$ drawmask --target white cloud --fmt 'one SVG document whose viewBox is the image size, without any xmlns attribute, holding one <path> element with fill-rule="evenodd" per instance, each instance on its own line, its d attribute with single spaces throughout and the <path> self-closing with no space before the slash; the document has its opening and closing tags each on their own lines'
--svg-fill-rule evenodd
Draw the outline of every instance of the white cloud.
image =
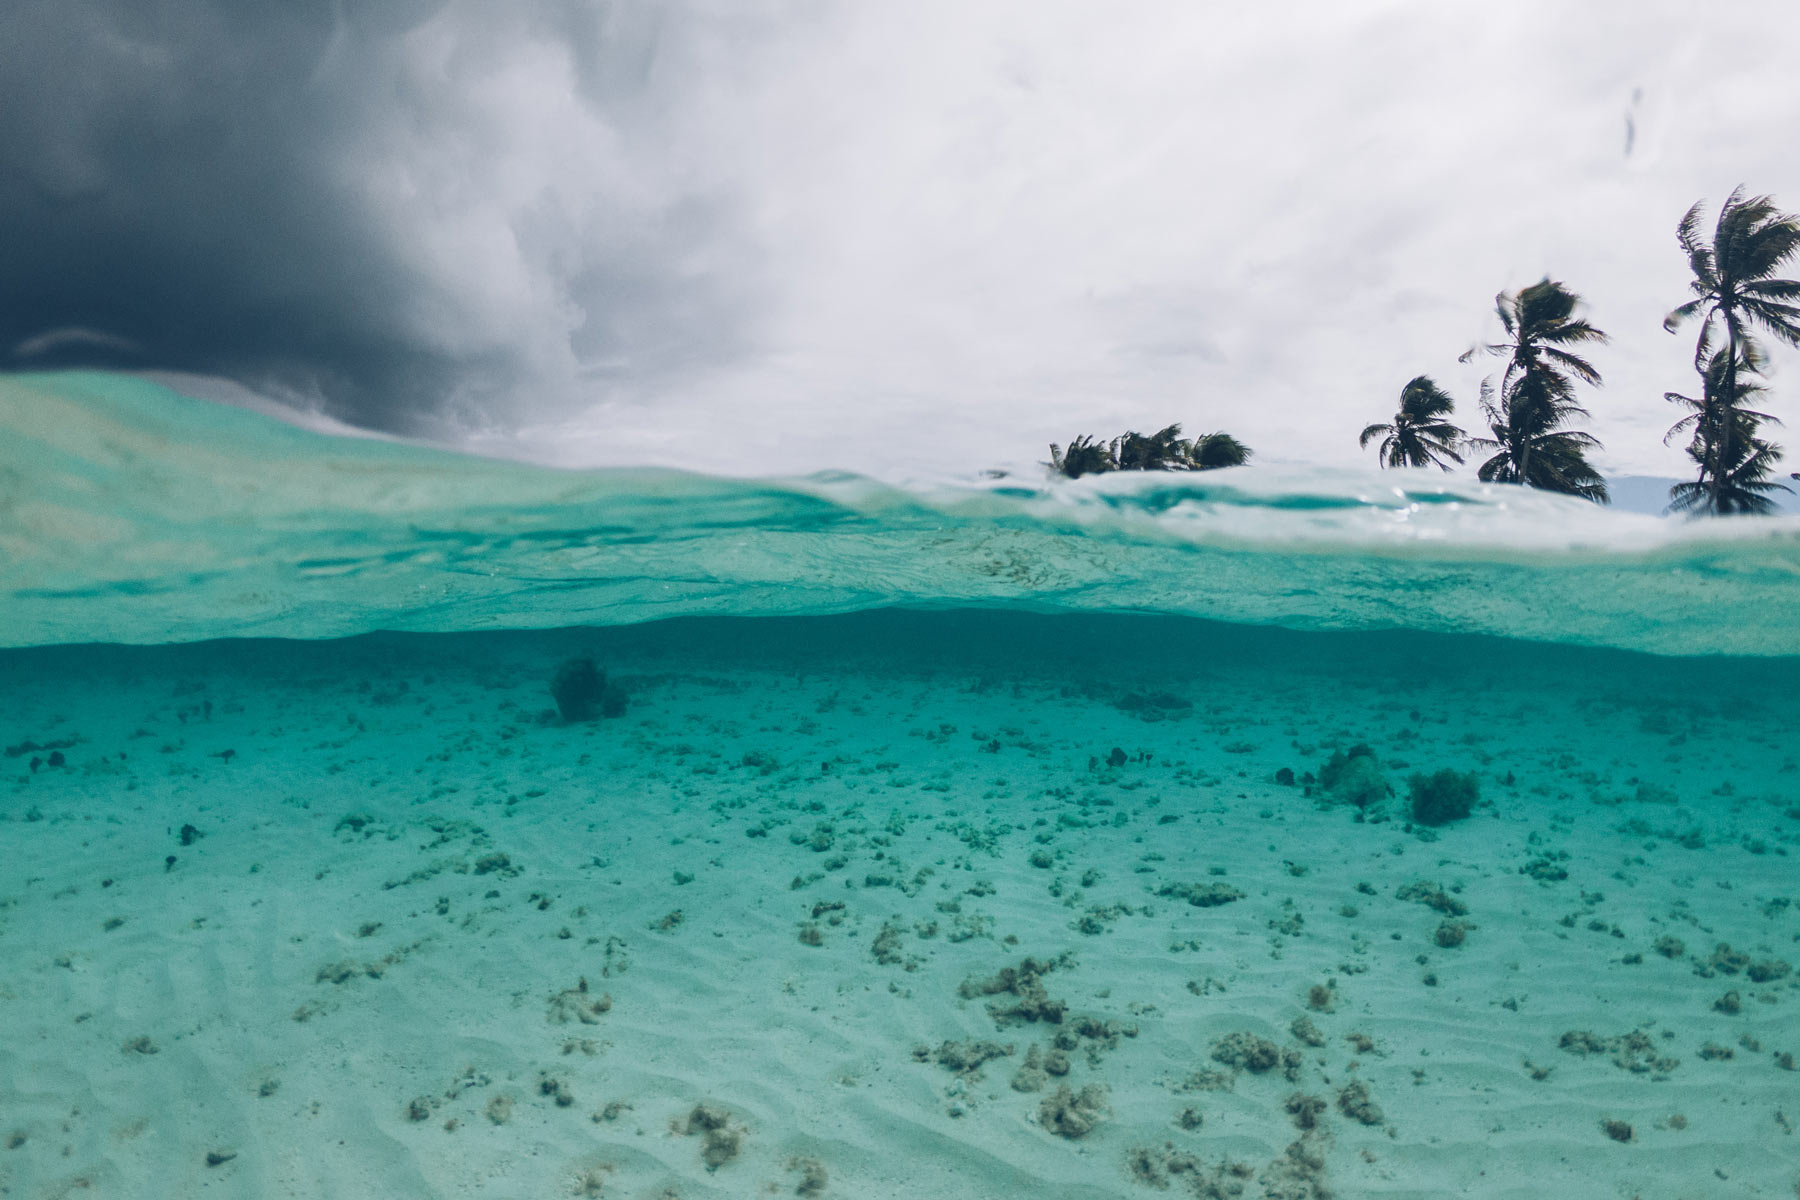
<svg viewBox="0 0 1800 1200">
<path fill-rule="evenodd" d="M 1429 371 L 1456 391 L 1470 426 L 1481 367 L 1458 367 L 1457 353 L 1496 335 L 1490 297 L 1550 273 L 1582 292 L 1615 343 L 1596 354 L 1609 385 L 1588 399 L 1610 470 L 1681 473 L 1679 452 L 1662 448 L 1666 389 L 1685 386 L 1689 345 L 1659 328 L 1686 285 L 1672 226 L 1687 204 L 1747 181 L 1800 207 L 1800 173 L 1783 150 L 1800 108 L 1787 77 L 1800 23 L 1780 4 L 1736 4 L 1733 20 L 1697 22 L 1688 4 L 1304 4 L 1271 10 L 1156 4 L 1095 7 L 998 3 L 831 8 L 826 19 L 761 31 L 725 77 L 692 79 L 683 143 L 744 206 L 755 249 L 771 266 L 754 301 L 761 320 L 747 353 L 713 373 L 642 393 L 655 407 L 610 406 L 554 435 L 559 457 L 669 456 L 726 470 L 844 466 L 890 471 L 1035 459 L 1051 437 L 1175 421 L 1236 431 L 1271 460 L 1356 463 L 1355 430 L 1387 413 L 1405 379 Z M 1800 411 L 1778 380 L 1778 411 Z"/>
</svg>

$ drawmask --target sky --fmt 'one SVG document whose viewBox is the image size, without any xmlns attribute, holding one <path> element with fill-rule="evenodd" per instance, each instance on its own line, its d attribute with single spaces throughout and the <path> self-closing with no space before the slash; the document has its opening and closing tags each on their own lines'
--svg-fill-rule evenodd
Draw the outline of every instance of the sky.
<svg viewBox="0 0 1800 1200">
<path fill-rule="evenodd" d="M 1494 361 L 1458 364 L 1459 353 L 1500 336 L 1492 297 L 1550 274 L 1579 292 L 1612 342 L 1593 353 L 1607 385 L 1586 398 L 1607 473 L 1684 475 L 1684 456 L 1660 441 L 1676 414 L 1662 393 L 1692 390 L 1692 332 L 1665 334 L 1661 317 L 1688 296 L 1674 225 L 1696 199 L 1715 207 L 1739 183 L 1800 210 L 1800 13 L 1789 0 L 1483 0 L 1290 0 L 1280 5 L 1019 0 L 700 0 L 626 4 L 579 0 L 11 0 L 0 50 L 0 364 L 15 370 L 91 366 L 157 372 L 201 393 L 285 405 L 327 421 L 556 464 L 660 463 L 755 475 L 847 468 L 892 477 L 1031 465 L 1073 434 L 1162 427 L 1231 431 L 1269 464 L 1370 465 L 1357 431 L 1391 414 L 1406 380 L 1429 373 L 1457 397 L 1464 427 L 1478 428 L 1477 386 Z M 1772 411 L 1800 425 L 1800 351 L 1774 353 Z"/>
</svg>

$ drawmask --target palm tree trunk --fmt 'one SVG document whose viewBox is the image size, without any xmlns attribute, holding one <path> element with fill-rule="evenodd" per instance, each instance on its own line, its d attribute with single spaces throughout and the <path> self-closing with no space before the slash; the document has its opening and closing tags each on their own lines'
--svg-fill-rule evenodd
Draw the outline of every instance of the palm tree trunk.
<svg viewBox="0 0 1800 1200">
<path fill-rule="evenodd" d="M 1737 337 L 1735 314 L 1728 310 L 1726 314 L 1728 337 L 1728 360 L 1722 396 L 1717 399 L 1718 410 L 1713 414 L 1716 426 L 1715 453 L 1709 488 L 1709 508 L 1712 515 L 1719 515 L 1719 497 L 1723 474 L 1730 459 L 1730 442 L 1737 367 L 1736 353 Z"/>
<path fill-rule="evenodd" d="M 1514 461 L 1517 482 L 1524 486 L 1531 486 L 1526 473 L 1530 455 L 1530 444 L 1528 435 L 1519 447 L 1519 452 Z M 1518 415 L 1516 411 L 1517 397 L 1516 391 L 1506 405 L 1506 414 L 1511 433 L 1516 440 L 1518 436 Z M 1509 363 L 1506 374 L 1502 378 L 1502 395 L 1503 399 L 1507 396 L 1508 386 L 1513 369 L 1513 364 Z M 1521 352 L 1518 348 L 1514 350 L 1514 362 L 1516 362 Z M 1524 336 L 1522 332 L 1516 342 L 1521 344 Z"/>
<path fill-rule="evenodd" d="M 1529 432 L 1520 439 L 1519 434 L 1520 417 L 1517 410 L 1518 396 L 1515 391 L 1512 401 L 1508 406 L 1507 417 L 1513 436 L 1518 442 L 1518 453 L 1514 464 L 1517 475 L 1517 480 L 1522 486 L 1532 487 L 1527 473 L 1529 465 L 1531 441 Z"/>
</svg>

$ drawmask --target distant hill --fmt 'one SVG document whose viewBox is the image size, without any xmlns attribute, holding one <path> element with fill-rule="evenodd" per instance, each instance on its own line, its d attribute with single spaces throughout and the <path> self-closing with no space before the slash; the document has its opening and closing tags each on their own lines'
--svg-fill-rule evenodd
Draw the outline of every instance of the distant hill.
<svg viewBox="0 0 1800 1200">
<path fill-rule="evenodd" d="M 1618 476 L 1607 478 L 1607 484 L 1611 494 L 1613 508 L 1625 511 L 1661 514 L 1667 506 L 1670 488 L 1679 481 L 1673 478 L 1642 476 Z M 1780 480 L 1795 489 L 1794 493 L 1775 493 L 1774 497 L 1781 511 L 1787 513 L 1800 513 L 1800 483 L 1787 478 L 1784 472 Z"/>
</svg>

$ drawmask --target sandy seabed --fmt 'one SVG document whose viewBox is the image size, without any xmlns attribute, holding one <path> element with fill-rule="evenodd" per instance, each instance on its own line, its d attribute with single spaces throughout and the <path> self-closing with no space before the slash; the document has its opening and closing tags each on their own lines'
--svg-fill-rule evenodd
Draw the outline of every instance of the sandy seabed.
<svg viewBox="0 0 1800 1200">
<path fill-rule="evenodd" d="M 1800 956 L 1800 714 L 1791 662 L 1687 662 L 1468 639 L 1257 632 L 1179 620 L 953 614 L 683 622 L 621 630 L 4 652 L 0 664 L 0 1194 L 9 1197 L 748 1197 L 1794 1197 L 1800 1174 L 1800 1009 L 1789 961 Z M 587 652 L 626 696 L 624 715 L 570 724 L 556 719 L 547 684 L 560 662 Z M 1478 774 L 1482 799 L 1468 818 L 1433 829 L 1409 822 L 1408 777 L 1446 767 Z M 1315 783 L 1332 751 L 1367 744 L 1391 792 L 1361 808 Z"/>
</svg>

